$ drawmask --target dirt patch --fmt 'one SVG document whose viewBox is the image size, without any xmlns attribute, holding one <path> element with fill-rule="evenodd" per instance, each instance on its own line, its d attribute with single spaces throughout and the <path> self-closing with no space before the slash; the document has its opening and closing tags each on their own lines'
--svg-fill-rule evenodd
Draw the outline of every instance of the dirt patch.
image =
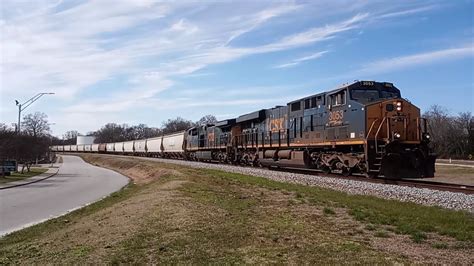
<svg viewBox="0 0 474 266">
<path fill-rule="evenodd" d="M 420 244 L 414 243 L 412 239 L 405 235 L 399 235 L 389 232 L 387 238 L 379 238 L 375 237 L 371 238 L 370 243 L 371 245 L 379 250 L 400 255 L 409 258 L 413 261 L 422 262 L 428 264 L 442 264 L 446 265 L 450 264 L 465 265 L 474 265 L 474 256 L 472 252 L 472 247 L 465 246 L 461 243 L 450 238 L 441 236 L 434 234 L 430 234 L 428 240 Z"/>
<path fill-rule="evenodd" d="M 85 160 L 97 166 L 106 168 L 114 170 L 122 174 L 127 176 L 132 179 L 134 183 L 139 184 L 145 184 L 165 176 L 178 176 L 182 174 L 178 171 L 171 168 L 157 167 L 157 164 L 149 161 L 141 160 L 137 158 L 127 158 L 122 157 L 116 158 L 109 156 L 101 156 L 86 154 L 81 155 Z"/>
</svg>

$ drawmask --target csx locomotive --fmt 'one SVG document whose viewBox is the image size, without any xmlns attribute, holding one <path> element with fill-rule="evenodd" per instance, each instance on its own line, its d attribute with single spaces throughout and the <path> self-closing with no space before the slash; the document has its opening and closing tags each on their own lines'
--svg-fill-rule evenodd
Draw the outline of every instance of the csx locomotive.
<svg viewBox="0 0 474 266">
<path fill-rule="evenodd" d="M 420 109 L 401 97 L 400 91 L 391 82 L 357 81 L 353 83 L 342 86 L 334 90 L 313 95 L 290 102 L 286 105 L 257 111 L 210 125 L 200 125 L 182 132 L 155 138 L 116 143 L 85 145 L 53 146 L 53 150 L 64 151 L 83 151 L 126 154 L 145 156 L 180 158 L 191 160 L 212 161 L 270 167 L 292 167 L 318 169 L 327 173 L 335 172 L 347 175 L 358 173 L 373 177 L 382 177 L 392 179 L 407 177 L 434 177 L 436 155 L 432 153 L 429 147 L 430 136 L 427 132 L 427 121 L 420 116 Z"/>
</svg>

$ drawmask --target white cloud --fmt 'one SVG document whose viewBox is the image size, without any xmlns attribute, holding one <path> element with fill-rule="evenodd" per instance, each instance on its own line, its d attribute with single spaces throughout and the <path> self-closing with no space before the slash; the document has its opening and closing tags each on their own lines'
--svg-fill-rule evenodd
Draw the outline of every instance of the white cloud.
<svg viewBox="0 0 474 266">
<path fill-rule="evenodd" d="M 384 72 L 394 71 L 411 67 L 443 61 L 456 60 L 454 59 L 473 57 L 474 55 L 474 45 L 465 46 L 456 48 L 451 48 L 440 50 L 420 53 L 411 55 L 395 57 L 391 58 L 383 59 L 373 62 L 363 66 L 357 73 L 370 73 L 372 74 Z"/>
<path fill-rule="evenodd" d="M 313 60 L 321 57 L 329 51 L 319 51 L 321 52 L 314 53 L 310 55 L 303 57 L 294 59 L 289 63 L 282 64 L 274 66 L 274 68 L 285 68 L 292 67 L 296 66 L 305 61 Z"/>
<path fill-rule="evenodd" d="M 185 19 L 180 19 L 177 23 L 173 24 L 170 28 L 170 31 L 178 32 L 182 32 L 185 34 L 192 34 L 198 31 L 198 27 L 185 21 Z"/>
<path fill-rule="evenodd" d="M 236 16 L 230 19 L 231 22 L 235 23 L 239 23 L 242 25 L 232 32 L 226 43 L 228 44 L 238 37 L 243 35 L 246 33 L 251 31 L 256 28 L 262 24 L 275 17 L 281 16 L 295 11 L 301 8 L 303 6 L 288 4 L 290 5 L 282 5 L 260 11 L 255 14 L 240 16 Z"/>
<path fill-rule="evenodd" d="M 375 19 L 383 19 L 394 18 L 402 16 L 411 15 L 428 11 L 430 11 L 439 7 L 438 5 L 430 5 L 426 6 L 416 7 L 414 8 L 401 10 L 388 13 L 386 13 L 376 16 Z"/>
</svg>

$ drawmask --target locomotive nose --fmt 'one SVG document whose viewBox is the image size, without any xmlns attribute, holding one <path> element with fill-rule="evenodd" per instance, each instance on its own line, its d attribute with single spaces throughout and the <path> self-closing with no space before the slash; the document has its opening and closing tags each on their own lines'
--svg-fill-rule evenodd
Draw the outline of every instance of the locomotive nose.
<svg viewBox="0 0 474 266">
<path fill-rule="evenodd" d="M 387 124 L 382 130 L 388 141 L 420 141 L 420 137 L 418 133 L 419 115 L 419 109 L 414 106 L 409 102 L 403 99 L 393 99 L 382 102 L 379 106 L 381 113 L 381 120 L 385 119 Z"/>
</svg>

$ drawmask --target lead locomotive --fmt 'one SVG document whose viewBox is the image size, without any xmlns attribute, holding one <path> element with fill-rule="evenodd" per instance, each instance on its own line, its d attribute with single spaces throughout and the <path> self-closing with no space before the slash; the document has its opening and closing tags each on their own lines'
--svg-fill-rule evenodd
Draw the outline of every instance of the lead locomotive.
<svg viewBox="0 0 474 266">
<path fill-rule="evenodd" d="M 341 172 L 346 175 L 353 173 L 362 173 L 372 177 L 381 176 L 388 178 L 413 177 L 434 177 L 436 156 L 432 154 L 428 146 L 430 137 L 427 131 L 427 121 L 420 116 L 420 109 L 408 101 L 401 98 L 400 90 L 388 82 L 358 81 L 331 91 L 317 94 L 291 102 L 284 106 L 261 110 L 217 123 L 216 125 L 205 125 L 189 129 L 186 133 L 184 147 L 186 157 L 190 159 L 205 160 L 216 160 L 267 166 L 312 168 L 330 172 Z"/>
</svg>

